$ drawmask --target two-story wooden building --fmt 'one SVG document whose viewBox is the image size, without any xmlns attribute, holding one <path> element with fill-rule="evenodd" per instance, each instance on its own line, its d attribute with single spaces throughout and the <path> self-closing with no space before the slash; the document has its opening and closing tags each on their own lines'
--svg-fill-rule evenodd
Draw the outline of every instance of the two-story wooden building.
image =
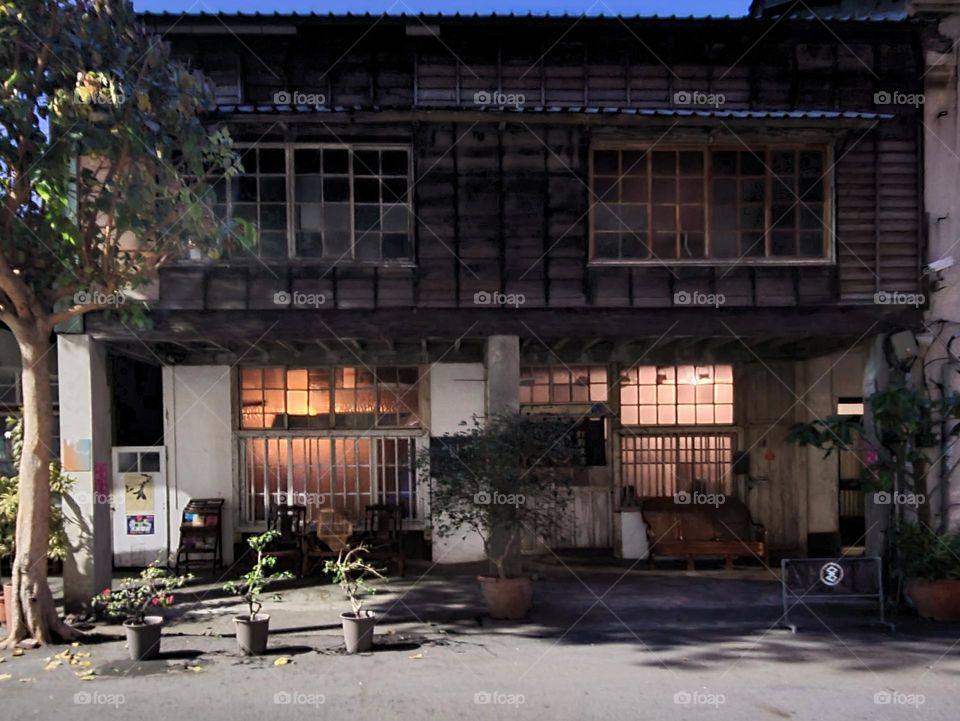
<svg viewBox="0 0 960 721">
<path fill-rule="evenodd" d="M 138 374 L 162 391 L 162 408 L 145 402 L 139 416 L 162 420 L 163 433 L 138 433 L 138 413 L 124 412 L 124 446 L 160 447 L 162 474 L 157 476 L 155 538 L 120 539 L 129 550 L 175 547 L 180 510 L 189 497 L 225 497 L 229 540 L 263 526 L 276 493 L 362 521 L 364 505 L 380 501 L 402 505 L 405 528 L 430 538 L 428 496 L 411 463 L 416 447 L 476 416 L 507 407 L 566 416 L 583 426 L 592 465 L 576 475 L 576 500 L 559 546 L 619 548 L 620 507 L 638 497 L 702 490 L 738 495 L 768 528 L 774 553 L 856 543 L 856 501 L 842 503 L 841 482 L 857 468 L 783 442 L 787 426 L 859 404 L 870 348 L 878 337 L 918 325 L 922 314 L 923 217 L 918 96 L 923 63 L 914 22 L 862 19 L 701 19 L 620 17 L 260 15 L 146 15 L 183 59 L 204 70 L 216 85 L 218 106 L 209 121 L 226 124 L 242 149 L 245 174 L 219 185 L 207 200 L 222 216 L 246 218 L 258 227 L 258 247 L 226 258 L 186 258 L 161 272 L 147 329 L 133 329 L 104 317 L 88 317 L 82 333 L 60 336 L 61 404 L 63 440 L 93 438 L 89 483 L 106 462 L 112 478 L 134 467 L 134 451 L 114 450 L 118 422 L 106 401 L 113 373 Z M 447 561 L 476 558 L 478 544 L 457 539 L 433 545 L 434 558 Z M 127 513 L 114 497 L 114 516 Z"/>
</svg>

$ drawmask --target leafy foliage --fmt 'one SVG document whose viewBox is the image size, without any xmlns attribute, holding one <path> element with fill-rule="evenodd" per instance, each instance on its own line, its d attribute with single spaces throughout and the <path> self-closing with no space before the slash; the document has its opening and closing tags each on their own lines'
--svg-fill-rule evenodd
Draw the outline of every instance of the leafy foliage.
<svg viewBox="0 0 960 721">
<path fill-rule="evenodd" d="M 63 515 L 60 505 L 60 498 L 69 491 L 75 480 L 61 471 L 59 462 L 55 461 L 50 464 L 51 507 L 49 521 L 49 543 L 48 558 L 61 560 L 66 556 L 67 544 Z M 0 560 L 12 557 L 15 551 L 15 538 L 16 520 L 19 504 L 19 475 L 0 476 Z M 6 419 L 7 435 L 11 440 L 12 454 L 15 468 L 19 468 L 23 442 L 23 419 L 10 417 Z"/>
<path fill-rule="evenodd" d="M 202 114 L 214 106 L 213 91 L 202 75 L 171 59 L 169 45 L 141 24 L 128 0 L 37 0 L 15 3 L 0 1 L 0 203 L 5 211 L 0 218 L 0 315 L 30 321 L 56 311 L 55 320 L 106 307 L 95 300 L 95 294 L 115 294 L 150 281 L 157 266 L 195 247 L 216 256 L 225 245 L 248 245 L 252 239 L 250 226 L 224 224 L 213 214 L 212 182 L 239 173 L 240 166 L 226 129 L 206 127 Z M 142 319 L 142 306 L 115 303 L 115 307 Z"/>
<path fill-rule="evenodd" d="M 271 530 L 262 534 L 250 537 L 247 542 L 251 549 L 256 552 L 256 560 L 251 570 L 245 574 L 237 581 L 229 581 L 222 587 L 228 592 L 238 595 L 248 605 L 250 621 L 255 620 L 262 607 L 261 596 L 264 589 L 272 583 L 291 578 L 292 574 L 286 571 L 278 573 L 269 573 L 277 561 L 275 556 L 266 555 L 269 545 L 282 534 L 277 530 Z"/>
<path fill-rule="evenodd" d="M 880 445 L 876 450 L 876 458 L 863 469 L 861 474 L 866 488 L 873 490 L 886 490 L 893 487 L 895 478 L 908 467 L 923 468 L 928 460 L 922 450 L 936 444 L 935 416 L 945 419 L 960 419 L 960 394 L 948 394 L 938 401 L 933 401 L 917 388 L 903 384 L 895 384 L 868 397 L 868 403 L 877 429 Z M 806 423 L 795 423 L 788 432 L 785 440 L 803 446 L 810 445 L 824 450 L 827 457 L 836 450 L 852 450 L 856 438 L 863 435 L 862 421 L 852 416 L 829 416 L 824 419 Z"/>
<path fill-rule="evenodd" d="M 350 602 L 352 610 L 356 617 L 360 618 L 363 608 L 363 598 L 367 595 L 373 595 L 377 590 L 367 582 L 372 578 L 383 579 L 382 570 L 371 565 L 364 560 L 363 555 L 367 552 L 367 548 L 361 544 L 349 550 L 341 550 L 336 560 L 327 560 L 324 564 L 324 572 L 331 576 L 332 580 L 339 585 Z"/>
<path fill-rule="evenodd" d="M 142 570 L 139 577 L 124 579 L 117 590 L 106 589 L 92 599 L 94 608 L 105 610 L 110 616 L 132 621 L 142 625 L 149 610 L 169 607 L 175 603 L 175 596 L 170 592 L 181 587 L 194 577 L 190 574 L 178 576 L 171 575 L 167 568 L 157 561 Z"/>
<path fill-rule="evenodd" d="M 927 526 L 900 522 L 895 529 L 893 535 L 893 555 L 891 567 L 894 573 L 905 579 L 918 578 L 932 580 L 960 580 L 960 534 L 948 535 L 938 534 Z"/>
<path fill-rule="evenodd" d="M 483 424 L 475 417 L 472 427 L 455 435 L 446 436 L 418 455 L 418 467 L 431 475 L 431 505 L 434 512 L 434 528 L 440 536 L 452 536 L 470 527 L 482 536 L 486 553 L 501 577 L 506 577 L 504 562 L 524 532 L 547 533 L 558 526 L 571 496 L 569 484 L 570 467 L 579 463 L 581 457 L 569 422 L 533 418 L 514 414 L 505 414 L 487 418 Z M 501 542 L 493 542 L 498 535 Z"/>
</svg>

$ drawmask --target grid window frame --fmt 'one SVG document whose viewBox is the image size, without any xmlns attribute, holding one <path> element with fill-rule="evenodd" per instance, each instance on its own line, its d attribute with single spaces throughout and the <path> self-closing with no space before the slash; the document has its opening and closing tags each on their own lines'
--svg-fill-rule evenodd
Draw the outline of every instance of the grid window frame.
<svg viewBox="0 0 960 721">
<path fill-rule="evenodd" d="M 284 154 L 284 228 L 286 253 L 282 255 L 264 255 L 260 229 L 259 194 L 257 201 L 257 257 L 303 261 L 332 261 L 368 265 L 415 266 L 413 190 L 413 149 L 410 143 L 264 142 L 257 143 L 236 142 L 235 146 L 242 158 L 252 152 L 257 159 L 254 174 L 248 170 L 234 178 L 215 182 L 211 207 L 218 218 L 234 218 L 236 207 L 253 206 L 254 202 L 235 200 L 233 187 L 253 174 L 258 180 L 261 175 L 260 151 L 281 150 Z M 379 229 L 363 231 L 357 224 L 357 182 L 379 180 L 377 203 L 358 203 L 365 208 L 376 206 Z M 321 253 L 308 252 L 307 233 L 317 236 L 327 233 L 326 218 L 334 209 L 348 227 L 348 235 L 329 242 L 319 237 Z M 308 152 L 318 152 L 322 160 L 317 173 L 297 172 L 297 155 L 306 158 Z M 304 200 L 307 194 L 298 178 L 319 178 L 319 196 Z M 346 169 L 333 165 L 328 173 L 326 155 L 347 151 Z M 357 160 L 357 155 L 376 154 L 379 166 L 374 173 L 369 164 Z M 333 191 L 333 181 L 345 181 L 348 195 L 342 198 L 342 190 Z M 311 212 L 310 225 L 303 229 L 306 207 Z M 373 233 L 377 242 L 377 253 L 369 252 Z M 396 155 L 402 153 L 406 157 L 400 164 Z M 343 246 L 334 251 L 336 242 Z M 314 244 L 319 238 L 310 237 Z"/>
<path fill-rule="evenodd" d="M 589 264 L 593 266 L 698 265 L 750 264 L 759 265 L 830 265 L 836 263 L 832 144 L 827 142 L 805 143 L 758 143 L 750 145 L 658 145 L 610 142 L 593 143 L 588 153 L 589 181 Z M 719 235 L 715 226 L 716 189 L 714 185 L 714 154 L 732 153 L 758 156 L 763 175 L 763 229 L 758 231 L 762 236 L 762 254 L 741 254 L 741 206 L 743 202 L 743 181 L 758 180 L 751 174 L 736 177 L 736 253 L 717 255 Z M 683 173 L 679 159 L 683 153 L 701 154 L 703 171 L 699 181 L 703 212 L 699 219 L 693 210 L 701 201 L 682 202 L 681 186 L 696 175 Z M 773 235 L 783 236 L 783 230 L 776 224 L 773 208 L 775 204 L 793 208 L 796 255 L 773 254 Z M 802 202 L 792 195 L 778 199 L 773 196 L 786 192 L 772 164 L 777 153 L 794 153 L 793 190 Z M 664 170 L 654 168 L 656 156 L 670 153 L 677 158 L 674 180 L 676 199 L 670 214 L 670 195 L 654 182 L 660 176 L 669 177 Z M 817 197 L 809 196 L 799 170 L 801 153 L 819 155 L 819 173 L 814 184 L 823 185 Z M 799 255 L 801 236 L 808 245 L 815 236 L 820 238 L 820 254 Z M 662 254 L 663 244 L 658 245 L 658 235 L 674 234 L 675 255 Z M 624 225 L 618 218 L 645 218 L 645 226 Z M 626 169 L 644 167 L 643 176 L 625 174 Z M 616 208 L 642 208 L 646 210 L 617 214 Z M 597 159 L 600 153 L 617 155 L 615 169 L 609 157 Z M 670 222 L 674 229 L 658 233 L 655 228 Z M 702 229 L 702 253 L 698 249 L 700 225 Z M 812 210 L 821 211 L 811 223 Z M 628 195 L 625 190 L 631 184 L 635 187 Z M 625 254 L 625 250 L 640 251 L 635 254 Z M 801 217 L 806 218 L 807 226 L 802 226 Z M 684 238 L 684 228 L 690 229 Z M 616 256 L 610 252 L 616 246 Z"/>
<path fill-rule="evenodd" d="M 607 404 L 609 397 L 609 374 L 606 366 L 593 364 L 570 366 L 554 364 L 522 366 L 520 372 L 519 404 L 524 406 L 579 404 Z M 576 397 L 582 395 L 575 389 L 586 389 L 586 398 Z M 583 378 L 588 382 L 582 383 Z"/>
<path fill-rule="evenodd" d="M 234 426 L 237 431 L 274 432 L 284 433 L 320 431 L 421 430 L 424 426 L 419 404 L 420 380 L 419 368 L 415 366 L 378 366 L 373 369 L 353 366 L 240 366 L 235 385 L 237 396 L 237 415 Z M 291 406 L 307 409 L 307 414 L 290 414 Z M 260 405 L 262 412 L 243 410 Z M 349 405 L 338 409 L 338 398 Z"/>
<path fill-rule="evenodd" d="M 666 428 L 707 426 L 712 427 L 731 426 L 735 425 L 735 391 L 733 365 L 729 364 L 682 364 L 673 366 L 651 365 L 636 366 L 621 370 L 618 389 L 621 424 L 625 427 L 647 427 Z M 699 382 L 690 382 L 695 378 Z"/>
</svg>

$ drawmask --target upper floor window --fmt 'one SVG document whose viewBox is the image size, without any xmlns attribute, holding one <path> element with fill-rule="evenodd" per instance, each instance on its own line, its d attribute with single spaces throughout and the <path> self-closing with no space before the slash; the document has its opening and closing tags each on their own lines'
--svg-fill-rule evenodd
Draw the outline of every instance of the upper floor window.
<svg viewBox="0 0 960 721">
<path fill-rule="evenodd" d="M 419 426 L 418 368 L 414 367 L 379 367 L 375 369 L 347 367 L 327 368 L 244 367 L 240 369 L 240 429 L 362 429 Z"/>
<path fill-rule="evenodd" d="M 749 149 L 728 147 L 657 149 L 597 147 L 592 153 L 591 235 L 593 260 L 631 262 L 728 260 L 789 261 L 825 259 L 829 257 L 827 164 L 825 147 L 758 146 Z"/>
<path fill-rule="evenodd" d="M 410 200 L 410 154 L 407 146 L 323 144 L 265 144 L 241 150 L 244 174 L 215 186 L 215 209 L 220 216 L 242 218 L 254 224 L 258 230 L 258 254 L 264 257 L 320 258 L 343 261 L 409 261 L 412 257 L 412 216 Z"/>
</svg>

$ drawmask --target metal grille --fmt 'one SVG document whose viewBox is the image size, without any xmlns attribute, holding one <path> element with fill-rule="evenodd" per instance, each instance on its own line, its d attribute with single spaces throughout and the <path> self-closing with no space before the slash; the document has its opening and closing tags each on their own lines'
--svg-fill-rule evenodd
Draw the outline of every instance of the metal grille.
<svg viewBox="0 0 960 721">
<path fill-rule="evenodd" d="M 271 501 L 307 505 L 308 520 L 316 520 L 322 510 L 333 509 L 346 516 L 359 526 L 364 521 L 366 505 L 382 503 L 399 505 L 404 522 L 414 522 L 419 518 L 415 463 L 416 437 L 387 437 L 245 436 L 240 439 L 241 488 L 243 499 L 243 517 L 246 524 L 263 524 L 266 520 Z"/>
<path fill-rule="evenodd" d="M 732 463 L 736 434 L 728 433 L 665 433 L 621 436 L 621 475 L 624 487 L 633 487 L 637 497 L 671 496 L 679 492 L 732 493 Z"/>
</svg>

